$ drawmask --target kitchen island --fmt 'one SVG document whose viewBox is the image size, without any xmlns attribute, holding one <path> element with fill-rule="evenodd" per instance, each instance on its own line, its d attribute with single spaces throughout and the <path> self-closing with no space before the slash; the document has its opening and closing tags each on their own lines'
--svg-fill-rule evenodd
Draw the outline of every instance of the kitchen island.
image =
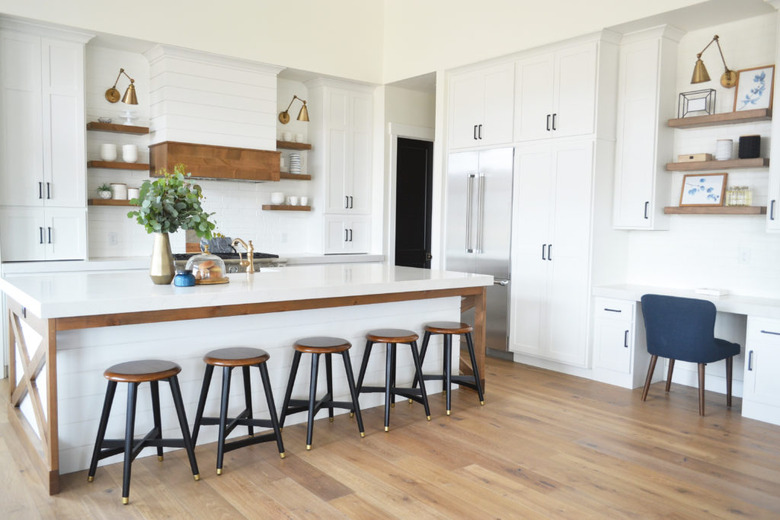
<svg viewBox="0 0 780 520">
<path fill-rule="evenodd" d="M 202 355 L 211 349 L 237 345 L 261 347 L 269 352 L 272 387 L 279 407 L 292 357 L 291 343 L 297 338 L 312 335 L 332 335 L 346 338 L 353 343 L 352 358 L 356 365 L 362 356 L 364 332 L 377 327 L 398 327 L 421 331 L 425 321 L 458 320 L 462 308 L 475 307 L 475 341 L 478 367 L 484 364 L 485 288 L 493 283 L 491 276 L 407 268 L 376 263 L 294 266 L 230 276 L 230 284 L 186 288 L 153 285 L 144 271 L 12 275 L 0 280 L 0 287 L 7 297 L 9 324 L 9 417 L 19 435 L 27 439 L 30 455 L 38 460 L 42 478 L 52 494 L 59 490 L 59 474 L 87 468 L 105 387 L 102 371 L 113 363 L 134 359 L 159 358 L 173 360 L 183 367 L 180 379 L 186 407 L 192 420 L 203 371 Z M 122 396 L 116 396 L 108 436 L 122 436 L 123 426 Z M 163 394 L 163 434 L 175 434 L 175 413 Z M 141 392 L 136 431 L 146 430 L 152 417 L 141 403 L 149 403 Z M 441 349 L 430 348 L 424 369 L 436 371 L 441 365 Z M 411 380 L 411 363 L 398 358 L 398 385 Z M 383 366 L 377 361 L 369 364 L 366 381 L 383 378 Z M 381 403 L 381 395 L 361 395 L 362 408 Z M 253 379 L 254 403 L 262 403 L 262 386 Z M 199 440 L 211 443 L 216 437 L 216 432 L 205 429 Z M 348 393 L 342 381 L 333 388 L 337 398 Z M 207 405 L 206 413 L 214 415 L 218 405 L 215 399 Z M 293 392 L 305 393 L 306 381 Z M 460 368 L 469 369 L 462 359 Z M 264 413 L 258 404 L 256 414 Z"/>
</svg>

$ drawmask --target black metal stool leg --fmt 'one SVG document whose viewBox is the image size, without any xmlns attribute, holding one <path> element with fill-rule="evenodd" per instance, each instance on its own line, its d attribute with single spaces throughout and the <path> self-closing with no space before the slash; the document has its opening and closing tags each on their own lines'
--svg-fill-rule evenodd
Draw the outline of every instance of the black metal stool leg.
<svg viewBox="0 0 780 520">
<path fill-rule="evenodd" d="M 219 422 L 218 441 L 216 467 L 217 476 L 222 474 L 225 441 L 226 433 L 226 427 L 229 403 L 229 397 L 232 367 L 223 367 L 222 390 Z"/>
<path fill-rule="evenodd" d="M 333 392 L 332 371 L 332 355 L 329 353 L 325 354 L 327 394 L 325 398 L 329 404 L 328 405 L 328 413 L 329 421 L 332 422 L 334 421 Z"/>
<path fill-rule="evenodd" d="M 420 378 L 422 381 L 422 367 L 421 360 L 418 353 L 416 341 L 413 341 L 409 344 L 411 349 L 413 360 L 415 368 L 415 372 Z M 427 420 L 431 421 L 431 415 L 425 385 L 421 383 L 420 390 L 421 396 L 427 418 Z"/>
<path fill-rule="evenodd" d="M 129 383 L 128 386 L 125 435 L 122 498 L 122 504 L 129 504 L 129 493 L 131 474 L 131 469 L 133 458 L 133 452 L 134 428 L 136 409 L 137 391 L 138 383 Z"/>
<path fill-rule="evenodd" d="M 364 377 L 366 372 L 370 354 L 373 346 L 373 341 L 367 340 L 362 360 L 356 387 L 357 393 L 360 394 L 363 384 Z"/>
<path fill-rule="evenodd" d="M 391 350 L 391 357 L 390 361 L 391 367 L 391 391 L 392 395 L 390 404 L 391 408 L 395 407 L 394 391 L 396 387 L 396 363 L 397 345 L 393 342 Z"/>
<path fill-rule="evenodd" d="M 481 381 L 476 359 L 472 336 L 470 332 L 465 334 L 467 344 L 467 348 L 469 353 L 472 366 L 472 369 L 475 381 L 475 385 L 477 390 L 481 406 L 485 403 Z"/>
<path fill-rule="evenodd" d="M 347 380 L 349 387 L 355 413 L 355 416 L 361 437 L 365 437 L 364 427 L 363 426 L 362 417 L 359 405 L 358 394 L 356 388 L 348 350 L 341 353 L 343 358 Z"/>
<path fill-rule="evenodd" d="M 280 429 L 283 428 L 286 417 L 296 376 L 298 371 L 300 361 L 301 353 L 295 350 L 293 357 L 290 374 L 283 404 L 279 421 Z"/>
<path fill-rule="evenodd" d="M 386 363 L 385 386 L 384 426 L 385 433 L 389 431 L 390 407 L 392 400 L 392 386 L 393 388 L 392 380 L 393 374 L 392 367 L 393 355 L 395 347 L 394 343 L 388 343 L 386 346 Z"/>
<path fill-rule="evenodd" d="M 419 355 L 420 365 L 422 366 L 428 347 L 429 342 L 431 335 L 430 331 L 425 331 L 422 344 Z M 422 371 L 420 371 L 419 374 L 415 374 L 412 385 L 412 389 L 416 387 L 419 381 L 424 385 Z"/>
<path fill-rule="evenodd" d="M 160 412 L 159 385 L 157 381 L 150 381 L 152 406 L 153 412 L 153 421 L 157 434 L 154 438 L 158 439 L 162 439 L 161 413 Z M 163 448 L 160 444 L 157 448 L 158 461 L 163 461 Z"/>
<path fill-rule="evenodd" d="M 316 403 L 316 397 L 317 385 L 319 354 L 314 352 L 312 356 L 310 380 L 310 389 L 308 414 L 306 450 L 311 450 L 313 433 L 314 410 Z"/>
<path fill-rule="evenodd" d="M 265 363 L 262 363 L 258 365 L 266 397 L 272 427 L 275 434 L 278 448 L 281 458 L 285 458 L 285 452 L 283 444 L 282 437 L 278 420 L 274 402 L 273 393 L 266 365 Z"/>
<path fill-rule="evenodd" d="M 200 396 L 191 438 L 192 440 L 193 446 L 196 445 L 203 416 L 205 405 L 214 368 L 214 366 L 207 364 L 205 370 Z"/>
<path fill-rule="evenodd" d="M 451 416 L 451 389 L 452 375 L 451 371 L 452 359 L 452 334 L 444 334 L 444 380 L 446 395 L 446 414 Z"/>
<path fill-rule="evenodd" d="M 107 391 L 104 400 L 103 410 L 101 416 L 97 436 L 88 474 L 88 481 L 92 483 L 95 474 L 107 427 L 107 425 L 117 385 L 116 381 L 108 381 Z"/>
<path fill-rule="evenodd" d="M 250 366 L 242 366 L 245 400 L 245 404 L 246 408 L 247 418 L 251 420 L 253 418 L 252 407 L 251 389 L 250 372 Z M 253 437 L 254 431 L 251 422 L 247 425 L 248 427 L 248 434 Z"/>
<path fill-rule="evenodd" d="M 182 433 L 184 447 L 187 453 L 194 479 L 197 481 L 200 479 L 197 463 L 194 452 L 193 445 L 189 432 L 187 420 L 177 376 L 175 375 L 168 379 L 170 385 L 174 403 Z"/>
</svg>

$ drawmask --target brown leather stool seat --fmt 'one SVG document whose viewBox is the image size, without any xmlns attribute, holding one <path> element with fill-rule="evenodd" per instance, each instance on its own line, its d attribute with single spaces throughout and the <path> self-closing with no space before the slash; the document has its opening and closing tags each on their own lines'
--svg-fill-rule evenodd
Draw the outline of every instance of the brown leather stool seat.
<svg viewBox="0 0 780 520">
<path fill-rule="evenodd" d="M 396 344 L 409 344 L 411 350 L 415 371 L 415 380 L 423 375 L 417 347 L 417 340 L 419 336 L 413 331 L 402 329 L 377 329 L 366 333 L 367 341 L 363 356 L 357 384 L 358 395 L 363 392 L 381 392 L 385 393 L 384 427 L 385 431 L 389 431 L 390 408 L 393 404 L 393 397 L 397 395 L 407 397 L 411 402 L 415 401 L 423 404 L 427 419 L 431 419 L 428 400 L 424 385 L 419 388 L 402 388 L 396 386 Z M 376 386 L 362 386 L 372 348 L 377 343 L 386 343 L 386 364 L 385 383 L 384 387 Z"/>
<path fill-rule="evenodd" d="M 122 363 L 109 367 L 104 373 L 108 384 L 93 453 L 88 473 L 88 481 L 93 482 L 98 461 L 120 453 L 124 453 L 124 462 L 122 500 L 123 504 L 129 503 L 129 492 L 132 462 L 144 447 L 156 446 L 159 460 L 163 461 L 163 447 L 182 447 L 186 449 L 194 479 L 199 481 L 199 473 L 188 426 L 177 377 L 182 368 L 174 362 L 161 360 L 141 360 Z M 182 434 L 182 439 L 163 439 L 158 385 L 161 380 L 169 383 Z M 117 385 L 119 382 L 128 384 L 125 439 L 105 439 L 107 425 Z M 141 439 L 134 439 L 135 417 L 138 385 L 150 382 L 154 428 Z"/>
<path fill-rule="evenodd" d="M 451 415 L 451 384 L 454 383 L 477 390 L 481 406 L 484 405 L 484 396 L 476 360 L 472 336 L 472 327 L 467 323 L 444 321 L 438 321 L 426 324 L 420 356 L 422 362 L 426 353 L 431 335 L 438 334 L 443 335 L 444 345 L 443 374 L 427 375 L 422 376 L 422 380 L 443 380 L 446 394 L 446 414 Z M 465 337 L 473 371 L 471 375 L 452 375 L 452 335 L 461 335 Z M 416 386 L 417 378 L 412 385 Z"/>
<path fill-rule="evenodd" d="M 266 363 L 270 357 L 268 353 L 258 348 L 242 347 L 229 347 L 208 352 L 203 359 L 206 365 L 192 436 L 193 445 L 196 443 L 201 425 L 219 425 L 216 469 L 217 475 L 222 475 L 224 453 L 242 447 L 275 440 L 281 457 L 285 457 L 284 448 Z M 250 369 L 253 365 L 259 369 L 269 412 L 269 419 L 254 419 L 252 411 Z M 229 398 L 232 369 L 242 368 L 245 400 L 245 409 L 234 418 L 228 418 Z M 204 410 L 214 367 L 223 367 L 220 413 L 219 417 L 203 417 Z M 238 426 L 247 426 L 249 437 L 226 443 L 226 438 Z M 255 427 L 270 428 L 273 431 L 254 437 L 254 429 Z"/>
<path fill-rule="evenodd" d="M 334 417 L 333 408 L 347 409 L 354 412 L 361 437 L 365 436 L 349 353 L 352 344 L 345 339 L 330 337 L 310 337 L 296 341 L 293 346 L 294 352 L 291 369 L 280 419 L 280 426 L 283 426 L 286 416 L 308 410 L 307 439 L 306 449 L 310 451 L 312 444 L 314 416 L 323 408 L 327 408 L 330 420 Z M 347 381 L 352 400 L 351 402 L 333 401 L 332 367 L 331 354 L 341 354 L 343 359 Z M 309 399 L 292 399 L 291 396 L 302 353 L 312 354 L 309 393 Z M 319 359 L 321 355 L 325 356 L 327 392 L 320 400 L 316 399 Z"/>
</svg>

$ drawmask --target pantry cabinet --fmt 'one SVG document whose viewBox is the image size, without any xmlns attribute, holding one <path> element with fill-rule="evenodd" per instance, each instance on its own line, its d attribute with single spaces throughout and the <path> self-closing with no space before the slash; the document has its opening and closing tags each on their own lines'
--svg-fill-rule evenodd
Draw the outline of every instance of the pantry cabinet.
<svg viewBox="0 0 780 520">
<path fill-rule="evenodd" d="M 491 146 L 511 143 L 513 135 L 514 75 L 512 62 L 499 65 L 484 67 L 474 71 L 455 73 L 448 78 L 449 92 L 449 149 L 457 149 L 481 146 Z"/>
</svg>

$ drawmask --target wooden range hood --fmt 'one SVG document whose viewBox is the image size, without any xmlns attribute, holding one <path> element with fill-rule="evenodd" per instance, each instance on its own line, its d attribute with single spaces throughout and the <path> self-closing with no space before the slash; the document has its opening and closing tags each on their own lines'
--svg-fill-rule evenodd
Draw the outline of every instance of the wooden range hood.
<svg viewBox="0 0 780 520">
<path fill-rule="evenodd" d="M 167 141 L 150 145 L 150 176 L 159 177 L 158 171 L 163 168 L 172 173 L 176 164 L 183 163 L 188 171 L 192 173 L 192 178 L 256 181 L 280 181 L 280 152 L 272 151 Z"/>
</svg>

